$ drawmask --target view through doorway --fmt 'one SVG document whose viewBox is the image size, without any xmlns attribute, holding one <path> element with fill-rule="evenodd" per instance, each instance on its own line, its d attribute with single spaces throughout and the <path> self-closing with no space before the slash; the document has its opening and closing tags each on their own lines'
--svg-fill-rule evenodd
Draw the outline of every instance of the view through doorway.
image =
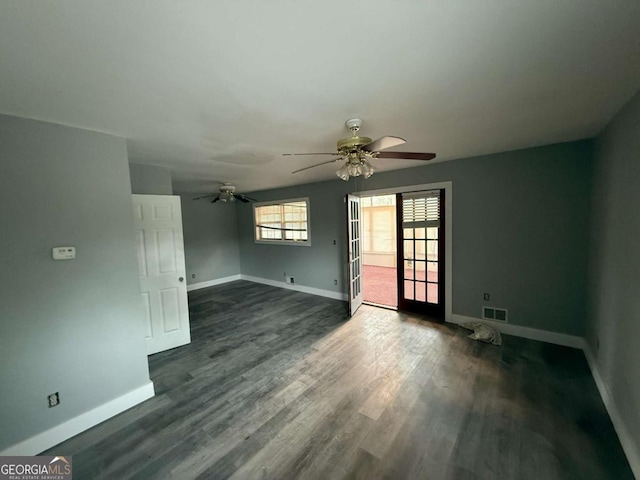
<svg viewBox="0 0 640 480">
<path fill-rule="evenodd" d="M 445 197 L 444 188 L 392 194 L 383 194 L 360 197 L 357 214 L 350 215 L 360 226 L 357 251 L 358 275 L 358 294 L 361 302 L 384 307 L 419 313 L 441 320 L 445 318 L 445 261 L 444 201 Z"/>
<path fill-rule="evenodd" d="M 451 270 L 452 245 L 451 240 L 451 223 L 452 182 L 435 183 L 374 191 L 358 192 L 347 196 L 347 223 L 349 227 L 349 297 L 351 315 L 363 303 L 427 316 L 436 321 L 452 321 L 451 296 L 452 289 Z"/>
<path fill-rule="evenodd" d="M 363 274 L 363 302 L 394 309 L 398 307 L 397 268 L 397 230 L 396 195 L 378 195 L 361 198 Z"/>
</svg>

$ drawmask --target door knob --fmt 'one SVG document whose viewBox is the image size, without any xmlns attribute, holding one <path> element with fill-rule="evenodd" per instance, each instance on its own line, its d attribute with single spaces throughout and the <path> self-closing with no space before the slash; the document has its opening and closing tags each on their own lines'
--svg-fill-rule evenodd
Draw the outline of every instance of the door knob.
<svg viewBox="0 0 640 480">
<path fill-rule="evenodd" d="M 184 281 L 184 278 L 183 277 L 179 277 L 179 281 L 182 282 Z"/>
</svg>

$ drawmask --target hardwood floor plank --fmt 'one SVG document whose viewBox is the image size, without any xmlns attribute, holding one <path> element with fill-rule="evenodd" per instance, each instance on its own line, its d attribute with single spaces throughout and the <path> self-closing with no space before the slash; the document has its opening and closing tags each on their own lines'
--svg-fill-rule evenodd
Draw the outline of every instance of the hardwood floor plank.
<svg viewBox="0 0 640 480">
<path fill-rule="evenodd" d="M 242 281 L 238 281 L 189 293 L 192 344 L 149 357 L 150 374 L 159 395 L 43 453 L 73 455 L 75 478 L 272 479 L 519 479 L 630 479 L 634 478 L 581 351 L 508 336 L 500 348 L 467 339 L 468 332 L 454 325 L 429 322 L 427 318 L 366 306 L 348 320 L 344 302 Z"/>
<path fill-rule="evenodd" d="M 65 442 L 42 453 L 44 455 L 56 455 L 54 451 L 61 455 L 71 455 L 75 453 L 81 452 L 106 439 L 116 435 L 122 430 L 128 428 L 133 424 L 142 418 L 158 410 L 169 408 L 173 405 L 173 401 L 166 395 L 156 395 L 156 396 L 92 428 L 73 437 Z"/>
<path fill-rule="evenodd" d="M 334 477 L 346 480 L 377 480 L 385 478 L 384 475 L 385 468 L 383 462 L 369 453 L 361 449 L 358 449 L 352 463 L 342 476 Z"/>
</svg>

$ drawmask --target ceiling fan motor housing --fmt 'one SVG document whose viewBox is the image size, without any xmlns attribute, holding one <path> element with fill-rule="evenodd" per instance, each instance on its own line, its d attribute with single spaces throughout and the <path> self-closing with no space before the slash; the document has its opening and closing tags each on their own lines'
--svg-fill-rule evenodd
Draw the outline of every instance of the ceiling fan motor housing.
<svg viewBox="0 0 640 480">
<path fill-rule="evenodd" d="M 349 151 L 357 150 L 361 147 L 370 143 L 371 143 L 372 139 L 368 137 L 353 136 L 342 139 L 337 142 L 337 148 L 340 153 L 344 150 Z"/>
<path fill-rule="evenodd" d="M 358 151 L 363 146 L 372 142 L 371 138 L 358 136 L 357 133 L 362 125 L 362 119 L 354 118 L 346 121 L 345 125 L 351 130 L 352 136 L 342 139 L 337 142 L 337 148 L 338 152 L 344 155 L 349 153 Z"/>
<path fill-rule="evenodd" d="M 221 186 L 220 185 L 219 189 L 221 193 L 234 193 L 236 187 L 228 184 L 225 184 Z"/>
</svg>

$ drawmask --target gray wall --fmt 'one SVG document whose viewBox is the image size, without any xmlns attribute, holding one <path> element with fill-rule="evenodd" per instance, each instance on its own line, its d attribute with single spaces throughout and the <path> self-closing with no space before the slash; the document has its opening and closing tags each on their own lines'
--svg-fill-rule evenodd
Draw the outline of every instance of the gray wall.
<svg viewBox="0 0 640 480">
<path fill-rule="evenodd" d="M 614 399 L 623 420 L 635 443 L 636 458 L 640 459 L 640 376 L 637 371 L 640 364 L 639 336 L 640 332 L 640 91 L 617 115 L 596 142 L 593 206 L 592 248 L 590 258 L 590 312 L 587 338 L 603 380 Z"/>
<path fill-rule="evenodd" d="M 172 178 L 170 170 L 164 167 L 140 164 L 130 163 L 130 173 L 131 189 L 132 193 L 137 194 L 173 195 Z"/>
<path fill-rule="evenodd" d="M 181 194 L 183 230 L 184 234 L 187 276 L 188 284 L 200 283 L 225 277 L 240 274 L 240 261 L 236 220 L 236 205 L 219 203 L 213 204 L 206 200 L 192 200 L 202 194 Z M 196 274 L 196 278 L 192 278 L 192 274 Z"/>
<path fill-rule="evenodd" d="M 493 305 L 509 309 L 510 323 L 546 330 L 578 335 L 584 334 L 592 146 L 590 141 L 582 141 L 433 164 L 422 167 L 377 173 L 368 180 L 358 179 L 345 183 L 338 180 L 254 193 L 258 201 L 310 196 L 312 247 L 254 244 L 251 206 L 240 205 L 238 211 L 242 274 L 282 281 L 284 272 L 296 277 L 296 283 L 327 290 L 344 292 L 345 260 L 345 217 L 342 197 L 349 192 L 448 181 L 453 181 L 453 314 L 480 317 L 483 292 L 491 292 Z M 340 280 L 339 287 L 332 286 L 335 278 Z"/>
<path fill-rule="evenodd" d="M 149 379 L 133 237 L 129 175 L 125 140 L 108 135 L 14 117 L 0 116 L 0 219 L 1 223 L 0 250 L 0 422 L 0 450 L 48 429 L 148 383 Z M 52 261 L 51 247 L 67 245 L 77 247 L 77 259 L 68 261 Z M 61 402 L 56 408 L 47 408 L 47 395 L 59 391 Z"/>
<path fill-rule="evenodd" d="M 254 243 L 253 220 L 253 210 L 251 204 L 238 205 L 238 226 L 242 274 L 284 282 L 284 273 L 295 278 L 296 284 L 336 292 L 345 292 L 346 274 L 343 267 L 346 255 L 346 219 L 344 213 L 345 208 L 343 200 L 345 194 L 350 191 L 349 186 L 336 177 L 335 181 L 316 183 L 274 190 L 260 192 L 250 195 L 260 201 L 290 199 L 304 197 L 310 197 L 310 212 L 311 246 L 301 245 L 274 245 L 258 244 Z M 338 285 L 334 287 L 334 280 L 338 280 Z"/>
</svg>

